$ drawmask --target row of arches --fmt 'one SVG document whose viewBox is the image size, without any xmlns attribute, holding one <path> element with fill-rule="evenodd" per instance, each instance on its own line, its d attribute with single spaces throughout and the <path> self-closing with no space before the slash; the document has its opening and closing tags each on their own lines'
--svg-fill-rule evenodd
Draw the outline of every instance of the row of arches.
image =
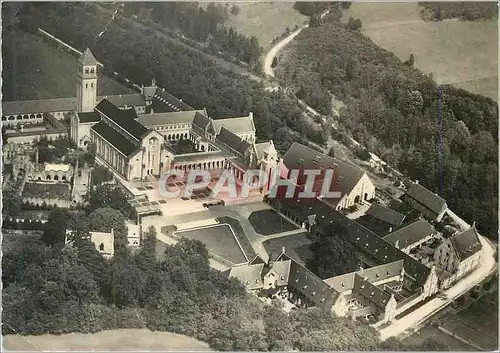
<svg viewBox="0 0 500 353">
<path fill-rule="evenodd" d="M 182 170 L 186 171 L 196 169 L 226 169 L 228 168 L 224 165 L 224 161 L 222 160 L 218 160 L 220 161 L 216 161 L 193 164 L 178 165 L 174 166 L 174 169 L 178 170 Z"/>
<path fill-rule="evenodd" d="M 44 116 L 40 113 L 36 113 L 38 114 L 27 114 L 21 115 L 23 114 L 16 115 L 2 116 L 2 121 L 12 121 L 27 120 L 42 119 L 43 117 Z"/>
<path fill-rule="evenodd" d="M 188 139 L 188 133 L 178 133 L 176 134 L 170 134 L 166 135 L 166 137 L 168 141 L 174 141 L 179 140 Z"/>
</svg>

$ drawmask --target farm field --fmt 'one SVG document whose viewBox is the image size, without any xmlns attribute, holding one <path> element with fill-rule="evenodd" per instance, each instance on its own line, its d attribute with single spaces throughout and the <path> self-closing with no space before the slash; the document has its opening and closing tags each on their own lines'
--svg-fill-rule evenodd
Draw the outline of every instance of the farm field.
<svg viewBox="0 0 500 353">
<path fill-rule="evenodd" d="M 76 86 L 77 82 L 76 71 L 76 57 L 65 50 L 60 48 L 33 34 L 21 32 L 5 33 L 3 37 L 3 47 L 4 53 L 2 66 L 3 70 L 2 77 L 4 81 L 3 88 L 3 101 L 61 98 L 76 96 Z M 100 74 L 97 91 L 98 95 L 106 95 L 126 93 L 130 91 L 110 78 Z"/>
<path fill-rule="evenodd" d="M 261 46 L 267 51 L 271 46 L 271 41 L 275 38 L 281 36 L 288 26 L 292 30 L 297 25 L 302 26 L 306 20 L 308 22 L 308 17 L 300 13 L 293 8 L 293 2 L 283 2 L 247 3 L 229 3 L 229 7 L 235 4 L 240 8 L 239 14 L 235 16 L 230 14 L 229 19 L 226 23 L 227 27 L 234 27 L 238 32 L 243 34 L 248 37 L 254 36 L 258 39 Z"/>
<path fill-rule="evenodd" d="M 153 332 L 146 329 L 124 329 L 122 330 L 114 330 L 104 331 L 92 334 L 73 333 L 69 334 L 57 335 L 25 336 L 9 335 L 3 336 L 3 347 L 5 351 L 98 351 L 212 351 L 207 344 L 187 336 L 166 332 Z"/>
<path fill-rule="evenodd" d="M 432 73 L 436 81 L 440 84 L 450 84 L 467 90 L 471 92 L 484 95 L 496 100 L 498 99 L 498 33 L 497 20 L 473 21 L 446 20 L 439 22 L 426 22 L 420 18 L 420 7 L 415 3 L 365 3 L 353 2 L 351 8 L 344 13 L 343 21 L 347 21 L 350 16 L 361 19 L 363 24 L 362 32 L 369 37 L 378 45 L 396 54 L 401 59 L 406 61 L 412 52 L 415 57 L 415 66 L 427 73 Z"/>
</svg>

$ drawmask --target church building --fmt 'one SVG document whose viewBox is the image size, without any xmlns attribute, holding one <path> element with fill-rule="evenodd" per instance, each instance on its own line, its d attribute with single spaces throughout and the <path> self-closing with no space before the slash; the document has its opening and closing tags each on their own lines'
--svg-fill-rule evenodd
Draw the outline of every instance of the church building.
<svg viewBox="0 0 500 353">
<path fill-rule="evenodd" d="M 168 170 L 175 169 L 186 171 L 194 169 L 217 170 L 231 170 L 239 180 L 243 180 L 246 170 L 250 168 L 259 168 L 268 172 L 277 166 L 277 152 L 272 141 L 256 143 L 256 130 L 251 111 L 248 116 L 215 120 L 209 117 L 205 109 L 201 110 L 159 113 L 143 110 L 139 112 L 136 106 L 120 106 L 105 97 L 97 98 L 97 73 L 98 63 L 88 48 L 78 60 L 77 109 L 71 120 L 70 138 L 79 147 L 85 149 L 92 145 L 96 150 L 97 162 L 103 164 L 127 181 L 134 181 L 157 177 Z M 143 95 L 152 98 L 155 86 L 153 81 L 153 86 L 143 88 Z"/>
</svg>

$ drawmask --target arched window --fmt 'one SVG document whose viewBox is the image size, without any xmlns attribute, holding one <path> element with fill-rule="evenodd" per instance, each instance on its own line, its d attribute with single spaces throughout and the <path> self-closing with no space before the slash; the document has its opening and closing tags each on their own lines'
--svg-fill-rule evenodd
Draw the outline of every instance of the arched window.
<svg viewBox="0 0 500 353">
<path fill-rule="evenodd" d="M 95 87 L 94 86 L 92 82 L 91 84 L 91 88 Z"/>
<path fill-rule="evenodd" d="M 85 68 L 85 74 L 89 74 L 89 68 L 87 68 L 89 67 Z"/>
<path fill-rule="evenodd" d="M 104 251 L 104 245 L 102 242 L 99 246 L 99 250 L 102 251 Z"/>
<path fill-rule="evenodd" d="M 91 73 L 93 74 L 95 72 L 94 67 L 91 67 L 90 72 Z"/>
</svg>

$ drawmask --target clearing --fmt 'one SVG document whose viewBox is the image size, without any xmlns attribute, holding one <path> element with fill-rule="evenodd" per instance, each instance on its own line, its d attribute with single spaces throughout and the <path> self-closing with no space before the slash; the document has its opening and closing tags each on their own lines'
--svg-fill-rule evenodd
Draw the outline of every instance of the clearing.
<svg viewBox="0 0 500 353">
<path fill-rule="evenodd" d="M 59 335 L 52 335 L 28 336 L 9 335 L 3 336 L 3 348 L 7 351 L 122 351 L 211 351 L 210 347 L 205 343 L 187 336 L 166 332 L 153 332 L 146 329 L 124 329 L 120 330 L 114 330 L 104 331 L 92 334 L 75 333 Z"/>
<path fill-rule="evenodd" d="M 69 97 L 76 96 L 76 89 L 77 81 L 76 72 L 77 58 L 64 49 L 59 48 L 36 35 L 24 32 L 6 32 L 3 37 L 3 45 L 4 49 L 2 77 L 4 81 L 2 90 L 4 101 L 29 100 Z M 122 94 L 130 91 L 115 81 L 101 74 L 98 81 L 97 95 L 103 95 Z"/>
<path fill-rule="evenodd" d="M 362 32 L 380 46 L 396 54 L 401 59 L 406 61 L 412 52 L 415 57 L 415 66 L 427 73 L 432 73 L 439 84 L 451 84 L 475 93 L 490 97 L 496 101 L 498 97 L 498 25 L 496 19 L 489 20 L 471 21 L 447 20 L 439 22 L 428 22 L 421 19 L 420 14 L 420 6 L 416 3 L 363 3 L 353 2 L 351 8 L 344 13 L 343 21 L 347 21 L 350 16 L 361 19 L 363 23 Z"/>
<path fill-rule="evenodd" d="M 265 52 L 271 47 L 271 43 L 274 38 L 279 37 L 284 33 L 287 27 L 292 31 L 296 25 L 301 26 L 308 21 L 308 17 L 300 13 L 293 8 L 294 2 L 242 3 L 238 2 L 236 3 L 229 3 L 229 6 L 236 5 L 239 7 L 239 14 L 235 16 L 230 14 L 225 26 L 232 27 L 249 38 L 254 36 L 259 40 L 259 44 L 263 47 Z"/>
</svg>

